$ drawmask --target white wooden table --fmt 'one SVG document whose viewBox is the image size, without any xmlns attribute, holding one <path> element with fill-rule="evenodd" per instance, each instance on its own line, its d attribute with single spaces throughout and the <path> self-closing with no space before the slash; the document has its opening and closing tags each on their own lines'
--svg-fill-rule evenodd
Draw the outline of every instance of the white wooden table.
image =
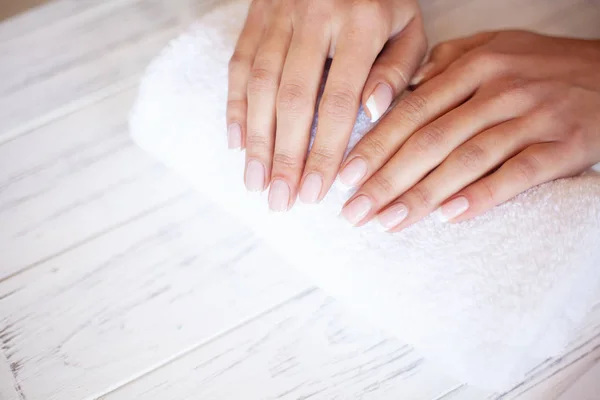
<svg viewBox="0 0 600 400">
<path fill-rule="evenodd" d="M 218 0 L 57 0 L 0 24 L 0 400 L 161 399 L 351 399 L 466 400 L 495 398 L 600 400 L 600 309 L 596 311 L 564 357 L 546 362 L 521 385 L 505 395 L 487 393 L 452 380 L 408 346 L 355 319 L 278 258 L 249 231 L 211 205 L 134 146 L 128 137 L 126 121 L 140 75 L 150 59 L 194 17 L 211 8 Z M 593 0 L 424 0 L 424 7 L 432 42 L 480 30 L 512 26 L 584 37 L 600 37 L 600 4 Z"/>
</svg>

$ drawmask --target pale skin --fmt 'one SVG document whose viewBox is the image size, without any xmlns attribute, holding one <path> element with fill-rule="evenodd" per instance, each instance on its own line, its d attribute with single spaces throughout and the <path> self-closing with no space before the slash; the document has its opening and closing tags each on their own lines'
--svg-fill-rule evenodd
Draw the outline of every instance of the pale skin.
<svg viewBox="0 0 600 400">
<path fill-rule="evenodd" d="M 458 222 L 474 217 L 532 187 L 558 178 L 574 176 L 600 161 L 600 41 L 554 38 L 521 31 L 486 32 L 434 46 L 427 61 L 419 68 L 427 46 L 417 2 L 401 0 L 264 0 L 254 1 L 230 66 L 228 116 L 230 147 L 245 147 L 247 163 L 245 177 L 248 190 L 270 190 L 269 205 L 275 211 L 289 210 L 298 195 L 304 203 L 317 203 L 325 196 L 336 177 L 344 184 L 358 188 L 341 213 L 352 224 L 360 226 L 374 219 L 391 232 L 401 230 L 435 211 L 443 221 Z M 360 102 L 377 124 L 343 161 L 344 152 Z M 319 111 L 320 117 L 314 147 L 307 156 L 309 134 L 322 68 L 328 56 L 334 59 Z M 399 98 L 411 82 L 415 91 Z"/>
</svg>

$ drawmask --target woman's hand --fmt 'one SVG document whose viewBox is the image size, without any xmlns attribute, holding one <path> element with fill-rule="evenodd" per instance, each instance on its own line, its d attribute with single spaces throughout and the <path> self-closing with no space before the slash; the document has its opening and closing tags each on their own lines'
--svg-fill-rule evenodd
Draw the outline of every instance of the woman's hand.
<svg viewBox="0 0 600 400">
<path fill-rule="evenodd" d="M 246 148 L 245 184 L 249 191 L 262 191 L 270 184 L 269 204 L 273 211 L 289 210 L 299 191 L 301 200 L 307 203 L 317 203 L 326 193 L 337 175 L 361 101 L 369 111 L 372 119 L 377 120 L 388 108 L 393 99 L 405 89 L 425 54 L 427 47 L 417 0 L 254 0 L 229 67 L 229 86 L 227 115 L 229 148 Z M 311 127 L 324 66 L 328 57 L 333 59 L 323 98 L 320 104 L 317 134 L 311 152 L 307 155 Z"/>
<path fill-rule="evenodd" d="M 476 216 L 534 186 L 554 179 L 576 175 L 600 161 L 600 42 L 548 37 L 522 31 L 502 31 L 477 35 L 440 44 L 432 51 L 430 59 L 415 76 L 413 83 L 419 85 L 415 91 L 401 99 L 369 134 L 353 150 L 344 163 L 340 176 L 342 183 L 360 188 L 343 209 L 342 214 L 353 224 L 361 225 L 376 216 L 385 229 L 395 231 L 405 228 L 437 209 L 442 220 L 457 222 Z"/>
</svg>

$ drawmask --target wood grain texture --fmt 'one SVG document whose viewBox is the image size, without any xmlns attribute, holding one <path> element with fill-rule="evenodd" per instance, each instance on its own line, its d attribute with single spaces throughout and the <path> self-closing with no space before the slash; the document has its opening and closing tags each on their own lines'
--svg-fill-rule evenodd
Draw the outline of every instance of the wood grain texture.
<svg viewBox="0 0 600 400">
<path fill-rule="evenodd" d="M 582 400 L 597 400 L 600 392 L 598 385 L 598 381 L 600 378 L 600 364 L 598 361 L 600 360 L 600 356 L 597 355 L 595 360 L 596 364 L 591 367 L 589 371 L 576 381 L 566 392 L 561 395 L 561 400 L 569 400 L 573 399 Z"/>
<path fill-rule="evenodd" d="M 16 377 L 28 400 L 73 399 L 92 398 L 200 345 L 307 289 L 311 286 L 281 262 L 248 232 L 227 216 L 215 211 L 213 206 L 191 194 L 167 202 L 161 207 L 76 247 L 6 281 L 0 287 L 0 325 L 3 329 L 5 353 L 9 362 L 20 365 Z"/>
<path fill-rule="evenodd" d="M 69 16 L 52 22 L 43 29 L 35 29 L 31 32 L 5 39 L 0 32 L 0 52 L 3 56 L 0 65 L 0 75 L 11 78 L 0 80 L 0 143 L 37 127 L 73 109 L 85 105 L 104 92 L 112 93 L 135 86 L 141 74 L 149 62 L 169 40 L 173 38 L 195 14 L 211 8 L 218 0 L 199 2 L 197 7 L 191 7 L 191 0 L 179 0 L 171 2 L 157 1 L 112 0 L 107 2 L 83 2 L 96 5 L 77 10 L 76 18 Z"/>
<path fill-rule="evenodd" d="M 346 399 L 350 398 L 432 400 L 456 386 L 456 382 L 445 377 L 434 369 L 409 347 L 378 332 L 369 326 L 361 326 L 359 321 L 342 311 L 338 305 L 318 290 L 294 298 L 280 307 L 200 348 L 181 359 L 103 397 L 104 400 L 153 399 L 237 399 L 243 393 L 244 399 Z"/>
<path fill-rule="evenodd" d="M 4 345 L 0 345 L 0 400 L 24 400 L 20 394 L 21 389 L 14 377 L 12 369 L 16 368 L 16 365 L 11 365 L 8 361 L 4 355 L 3 350 Z M 2 333 L 0 330 L 0 344 L 2 344 Z"/>
<path fill-rule="evenodd" d="M 599 399 L 600 315 L 597 308 L 565 356 L 549 360 L 513 391 L 499 396 L 451 381 L 408 347 L 347 314 L 273 254 L 245 228 L 190 191 L 187 186 L 135 147 L 128 138 L 126 120 L 138 80 L 149 60 L 192 19 L 213 7 L 220 0 L 117 0 L 95 1 L 55 0 L 42 7 L 0 23 L 0 289 L 0 400 L 173 399 L 233 399 L 294 398 L 339 399 L 355 398 L 425 400 L 542 399 Z M 432 43 L 484 29 L 522 27 L 549 33 L 586 37 L 600 37 L 600 5 L 594 0 L 431 0 L 422 2 Z"/>
<path fill-rule="evenodd" d="M 100 232 L 104 232 L 179 196 L 188 188 L 135 146 L 128 137 L 126 119 L 135 92 L 129 91 L 96 104 L 13 140 L 0 147 L 0 253 L 3 261 L 0 267 L 0 280 L 8 277 L 45 259 L 88 240 Z"/>
</svg>

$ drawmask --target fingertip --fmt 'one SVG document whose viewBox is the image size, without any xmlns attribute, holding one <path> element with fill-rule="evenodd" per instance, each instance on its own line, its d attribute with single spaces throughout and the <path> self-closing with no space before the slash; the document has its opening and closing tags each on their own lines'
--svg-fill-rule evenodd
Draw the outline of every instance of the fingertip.
<svg viewBox="0 0 600 400">
<path fill-rule="evenodd" d="M 356 197 L 347 203 L 343 208 L 340 214 L 348 222 L 353 226 L 357 227 L 366 222 L 366 219 L 373 209 L 374 205 L 372 201 L 365 195 L 361 195 Z"/>
<path fill-rule="evenodd" d="M 358 186 L 360 182 L 364 179 L 367 174 L 368 170 L 368 165 L 366 161 L 361 157 L 356 156 L 351 160 L 343 167 L 338 176 L 338 181 L 342 184 L 344 188 L 354 188 Z"/>
<path fill-rule="evenodd" d="M 388 83 L 380 82 L 375 87 L 375 88 L 369 96 L 365 104 L 365 107 L 373 123 L 378 121 L 388 110 L 394 98 L 394 93 L 392 88 Z"/>
<path fill-rule="evenodd" d="M 262 192 L 265 190 L 266 176 L 266 170 L 263 164 L 259 161 L 255 159 L 251 159 L 246 163 L 245 181 L 245 185 L 248 191 L 253 192 Z"/>
<path fill-rule="evenodd" d="M 432 73 L 435 66 L 436 65 L 432 62 L 427 62 L 427 63 L 420 67 L 414 75 L 410 82 L 410 86 L 417 86 L 428 78 L 428 76 Z"/>
<path fill-rule="evenodd" d="M 455 220 L 463 215 L 469 210 L 471 206 L 469 200 L 465 196 L 461 195 L 456 197 L 445 203 L 434 212 L 436 218 L 441 222 L 446 223 L 451 222 Z"/>
<path fill-rule="evenodd" d="M 323 186 L 323 178 L 319 174 L 315 173 L 310 173 L 305 177 L 300 190 L 299 195 L 299 199 L 305 204 L 315 204 L 319 202 L 321 193 Z"/>
<path fill-rule="evenodd" d="M 291 192 L 290 187 L 288 183 L 281 179 L 276 179 L 271 182 L 269 193 L 268 200 L 269 207 L 271 211 L 276 212 L 284 212 L 289 210 L 290 206 L 290 202 Z"/>
<path fill-rule="evenodd" d="M 231 150 L 242 150 L 242 132 L 241 125 L 236 122 L 229 125 L 227 132 L 228 148 Z"/>
</svg>

